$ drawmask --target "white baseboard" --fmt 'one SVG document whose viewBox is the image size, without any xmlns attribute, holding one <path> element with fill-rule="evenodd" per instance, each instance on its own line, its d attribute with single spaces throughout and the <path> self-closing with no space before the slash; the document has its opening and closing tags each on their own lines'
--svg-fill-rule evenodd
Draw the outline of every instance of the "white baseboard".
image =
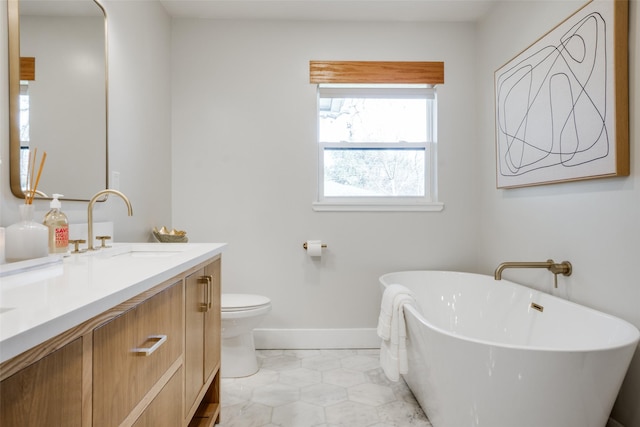
<svg viewBox="0 0 640 427">
<path fill-rule="evenodd" d="M 254 336 L 255 345 L 257 349 L 356 349 L 379 348 L 381 339 L 377 336 L 376 328 L 358 328 L 354 329 L 254 329 Z"/>
<path fill-rule="evenodd" d="M 607 427 L 624 427 L 622 424 L 611 418 L 610 417 L 606 426 Z"/>
</svg>

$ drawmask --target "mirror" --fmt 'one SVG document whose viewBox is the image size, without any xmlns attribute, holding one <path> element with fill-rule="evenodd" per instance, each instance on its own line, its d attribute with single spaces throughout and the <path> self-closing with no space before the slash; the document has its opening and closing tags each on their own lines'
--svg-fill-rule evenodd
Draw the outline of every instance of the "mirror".
<svg viewBox="0 0 640 427">
<path fill-rule="evenodd" d="M 43 193 L 35 197 L 47 197 L 54 193 L 65 194 L 64 200 L 89 200 L 97 191 L 108 188 L 107 121 L 107 82 L 106 15 L 101 5 L 94 0 L 8 0 L 10 131 L 10 184 L 12 192 L 16 197 L 24 198 L 30 150 L 37 150 L 38 156 L 37 165 L 43 153 L 48 153 L 37 190 Z"/>
</svg>

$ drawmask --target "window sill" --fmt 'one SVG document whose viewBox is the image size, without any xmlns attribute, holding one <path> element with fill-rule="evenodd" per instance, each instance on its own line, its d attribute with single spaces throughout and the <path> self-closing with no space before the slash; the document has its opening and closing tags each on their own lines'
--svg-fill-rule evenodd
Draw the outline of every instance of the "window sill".
<svg viewBox="0 0 640 427">
<path fill-rule="evenodd" d="M 313 210 L 317 212 L 441 212 L 444 208 L 444 203 L 439 202 L 419 203 L 408 203 L 404 204 L 400 203 L 381 203 L 359 202 L 354 201 L 350 202 L 314 202 L 312 205 Z"/>
</svg>

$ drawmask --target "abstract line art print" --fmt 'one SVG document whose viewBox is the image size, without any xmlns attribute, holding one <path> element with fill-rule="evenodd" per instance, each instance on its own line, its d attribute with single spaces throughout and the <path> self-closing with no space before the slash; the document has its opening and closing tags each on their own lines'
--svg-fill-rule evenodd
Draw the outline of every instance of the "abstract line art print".
<svg viewBox="0 0 640 427">
<path fill-rule="evenodd" d="M 579 10 L 497 71 L 495 75 L 497 182 L 497 188 L 517 187 L 599 177 L 629 175 L 628 134 L 628 76 L 627 72 L 628 6 L 627 0 L 593 0 Z"/>
</svg>

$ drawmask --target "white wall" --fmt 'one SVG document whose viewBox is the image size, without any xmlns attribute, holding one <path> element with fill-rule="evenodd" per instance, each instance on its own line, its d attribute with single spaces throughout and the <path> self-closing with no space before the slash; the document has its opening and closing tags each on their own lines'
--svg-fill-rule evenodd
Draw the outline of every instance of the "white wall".
<svg viewBox="0 0 640 427">
<path fill-rule="evenodd" d="M 640 253 L 640 179 L 638 172 L 640 153 L 637 149 L 640 93 L 638 89 L 638 60 L 640 52 L 638 41 L 638 23 L 640 19 L 637 0 L 631 0 L 630 5 L 629 64 L 631 176 L 510 190 L 495 190 L 495 142 L 493 107 L 493 72 L 575 10 L 581 3 L 569 1 L 540 2 L 536 1 L 503 2 L 495 7 L 478 26 L 478 143 L 483 147 L 479 152 L 480 167 L 477 176 L 482 203 L 481 216 L 482 222 L 480 243 L 478 247 L 480 271 L 490 274 L 498 263 L 509 260 L 570 260 L 575 270 L 571 277 L 559 279 L 558 295 L 571 300 L 621 317 L 640 327 L 640 281 L 637 270 Z M 611 417 L 627 427 L 640 427 L 640 354 L 636 355 Z M 552 292 L 552 277 L 545 271 L 506 270 L 505 277 Z"/>
<path fill-rule="evenodd" d="M 171 226 L 171 94 L 170 75 L 171 69 L 170 32 L 171 22 L 163 7 L 155 1 L 128 1 L 108 0 L 104 2 L 109 24 L 109 144 L 110 170 L 120 172 L 120 190 L 130 198 L 135 216 L 127 218 L 126 209 L 121 200 L 110 200 L 111 213 L 108 218 L 117 217 L 116 232 L 123 241 L 143 241 L 152 240 L 151 230 L 155 226 Z"/>
<path fill-rule="evenodd" d="M 296 329 L 375 328 L 379 310 L 380 294 L 377 277 L 392 270 L 431 268 L 473 270 L 475 265 L 477 194 L 474 184 L 475 178 L 474 26 L 470 24 L 402 24 L 368 23 L 223 21 L 180 19 L 173 21 L 173 135 L 173 214 L 175 226 L 186 229 L 192 241 L 224 241 L 230 243 L 223 262 L 223 291 L 265 294 L 272 299 L 273 310 L 261 327 L 268 329 Z M 440 199 L 446 204 L 443 213 L 346 213 L 312 211 L 311 204 L 316 196 L 316 87 L 309 83 L 309 60 L 432 60 L 445 62 L 445 84 L 438 89 L 439 109 L 439 163 Z M 321 239 L 329 246 L 320 262 L 311 260 L 301 246 L 307 239 Z"/>
<path fill-rule="evenodd" d="M 132 201 L 134 217 L 127 217 L 126 205 L 115 196 L 106 203 L 96 205 L 94 219 L 98 221 L 115 221 L 115 239 L 119 241 L 146 241 L 150 239 L 152 226 L 171 225 L 170 77 L 170 20 L 164 9 L 156 2 L 103 1 L 108 16 L 109 70 L 109 149 L 110 169 L 120 172 L 120 188 Z M 0 137 L 1 174 L 0 226 L 7 226 L 18 220 L 17 206 L 24 202 L 12 195 L 9 188 L 8 139 L 8 105 L 6 1 L 0 1 Z M 74 223 L 86 222 L 86 202 L 63 202 L 63 209 Z M 45 201 L 36 202 L 37 215 L 44 215 L 50 204 Z M 85 161 L 83 157 L 69 158 L 66 167 L 73 174 L 74 164 Z"/>
</svg>

